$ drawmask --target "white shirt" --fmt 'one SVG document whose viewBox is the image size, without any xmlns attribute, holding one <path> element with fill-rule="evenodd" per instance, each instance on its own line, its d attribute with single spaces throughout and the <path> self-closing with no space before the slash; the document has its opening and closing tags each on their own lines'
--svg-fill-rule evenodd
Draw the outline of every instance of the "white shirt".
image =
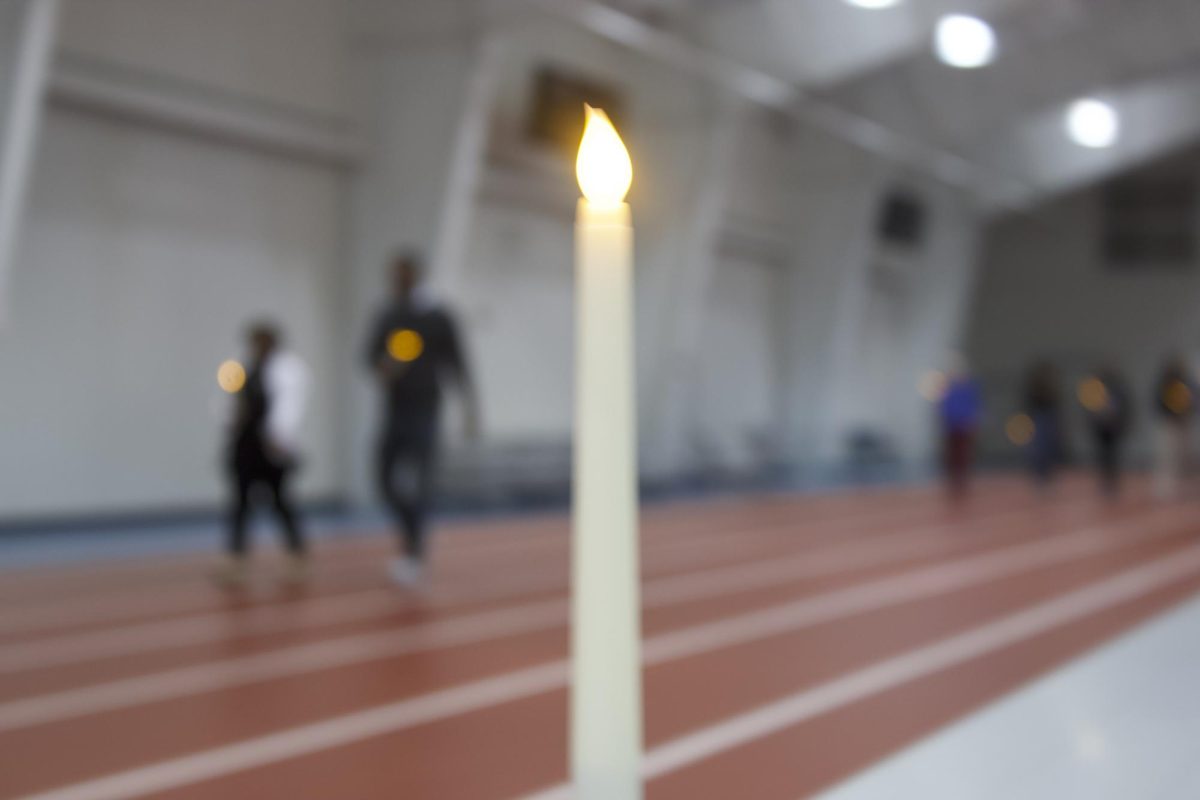
<svg viewBox="0 0 1200 800">
<path fill-rule="evenodd" d="M 268 397 L 268 416 L 266 422 L 266 432 L 273 444 L 291 454 L 296 454 L 299 444 L 299 435 L 306 406 L 310 380 L 310 372 L 303 360 L 291 352 L 279 352 L 270 357 L 263 376 L 264 389 Z"/>
</svg>

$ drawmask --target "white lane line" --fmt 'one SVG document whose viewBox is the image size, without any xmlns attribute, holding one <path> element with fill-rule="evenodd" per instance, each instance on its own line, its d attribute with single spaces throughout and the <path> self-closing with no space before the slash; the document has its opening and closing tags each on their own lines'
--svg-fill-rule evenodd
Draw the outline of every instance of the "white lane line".
<svg viewBox="0 0 1200 800">
<path fill-rule="evenodd" d="M 728 527 L 736 520 L 702 518 L 698 524 L 684 519 L 663 519 L 662 524 L 646 531 L 650 550 L 675 546 L 694 547 L 707 539 L 714 552 L 738 550 L 737 542 L 754 535 L 796 534 L 802 543 L 821 538 L 839 530 L 853 531 L 865 524 L 918 520 L 936 510 L 915 493 L 900 509 L 885 504 L 886 495 L 872 496 L 820 510 L 836 513 L 846 505 L 860 512 L 846 516 L 821 515 L 814 519 L 803 516 L 788 519 L 786 513 L 792 504 L 774 507 L 772 517 L 784 518 L 732 531 Z M 27 633 L 44 627 L 71 626 L 144 615 L 146 611 L 145 592 L 154 587 L 146 586 L 114 598 L 76 597 L 8 613 L 0 612 L 0 635 Z M 155 591 L 154 613 L 199 612 L 212 607 L 213 601 L 224 601 L 226 596 L 202 579 L 193 584 L 164 592 L 160 587 Z M 322 575 L 374 574 L 380 570 L 368 563 L 334 564 L 332 568 L 322 570 Z M 568 537 L 560 536 L 547 543 L 561 550 L 561 555 L 566 558 Z M 1068 508 L 1082 506 L 1078 498 L 1071 498 L 1057 507 Z M 13 603 L 29 604 L 28 598 L 15 597 Z M 203 573 L 205 568 L 198 566 L 192 574 Z M 461 549 L 456 551 L 460 556 L 472 551 Z M 803 503 L 795 506 L 803 512 Z"/>
<path fill-rule="evenodd" d="M 679 526 L 689 523 L 688 517 L 703 515 L 704 520 L 720 519 L 722 524 L 734 523 L 751 508 L 756 514 L 764 507 L 774 516 L 796 515 L 797 524 L 821 524 L 844 511 L 862 508 L 864 502 L 878 506 L 885 501 L 899 512 L 930 508 L 927 501 L 940 493 L 940 488 L 914 487 L 857 490 L 855 495 L 830 491 L 819 494 L 777 493 L 752 493 L 664 502 L 642 509 L 643 534 L 658 541 L 680 535 Z M 556 513 L 528 515 L 484 522 L 472 521 L 447 526 L 451 529 L 439 533 L 439 558 L 493 556 L 504 551 L 559 546 L 569 541 L 569 518 Z M 122 574 L 189 575 L 204 567 L 205 552 L 127 556 L 95 563 L 72 562 L 14 568 L 0 567 L 5 591 L 0 600 L 9 599 L 9 590 L 37 588 L 81 576 L 91 579 L 119 578 Z M 351 524 L 318 541 L 321 559 L 334 561 L 363 556 L 388 556 L 393 550 L 393 537 L 385 522 L 375 525 Z"/>
<path fill-rule="evenodd" d="M 120 657 L 162 649 L 370 619 L 401 611 L 405 607 L 395 590 L 381 588 L 327 595 L 299 602 L 204 612 L 175 618 L 51 636 L 13 644 L 0 654 L 0 674 L 108 657 Z M 509 577 L 487 583 L 482 587 L 478 584 L 440 587 L 429 598 L 440 610 L 472 602 L 496 601 L 532 593 L 566 588 L 566 563 L 547 569 L 522 568 Z M 748 533 L 744 537 L 702 541 L 665 550 L 657 549 L 647 554 L 646 565 L 657 569 L 682 569 L 727 559 L 731 555 L 753 555 L 755 551 L 783 546 L 760 538 L 787 530 L 782 527 Z M 147 605 L 144 599 L 137 605 L 144 610 Z M 155 610 L 161 609 L 156 599 Z"/>
<path fill-rule="evenodd" d="M 313 599 L 299 606 L 275 605 L 232 611 L 209 612 L 172 619 L 44 638 L 11 646 L 0 654 L 0 674 L 4 674 L 197 645 L 382 618 L 399 611 L 395 592 L 383 588 Z M 864 555 L 864 547 L 869 545 L 869 554 L 919 555 L 934 551 L 934 544 L 945 544 L 944 533 L 957 532 L 990 535 L 992 529 L 1028 514 L 1021 510 L 996 513 L 964 524 L 940 523 L 906 533 L 885 532 L 862 537 L 847 545 L 816 551 L 812 558 L 819 562 L 845 563 L 847 569 L 870 565 L 870 555 Z M 433 599 L 444 603 L 507 599 L 538 591 L 566 588 L 566 573 L 528 575 L 521 571 L 513 579 L 490 585 L 483 598 L 475 586 L 466 591 L 440 591 Z M 654 561 L 656 567 L 680 568 L 703 564 L 731 551 L 747 556 L 745 544 L 736 536 L 723 541 L 700 544 Z M 784 563 L 774 559 L 765 569 L 783 574 L 794 568 L 795 558 L 787 557 Z M 717 578 L 708 571 L 690 577 L 699 583 Z M 753 536 L 777 534 L 781 528 L 756 531 Z M 736 566 L 717 572 L 739 575 Z M 756 561 L 743 568 L 757 569 Z M 927 545 L 909 544 L 929 539 Z"/>
<path fill-rule="evenodd" d="M 564 599 L 556 599 L 431 623 L 406 630 L 354 635 L 243 657 L 203 663 L 0 703 L 0 732 L 96 713 L 105 712 L 306 673 L 359 664 L 445 647 L 468 645 L 516 635 L 551 630 L 566 623 L 569 607 Z M 650 609 L 787 584 L 806 578 L 828 575 L 943 551 L 946 540 L 925 535 L 923 539 L 859 544 L 816 555 L 802 554 L 782 559 L 668 577 L 649 582 L 644 589 L 643 606 Z M 1067 553 L 1099 533 L 1087 529 L 1053 539 L 1020 546 L 1040 548 L 1063 541 Z M 818 606 L 827 598 L 836 603 L 841 594 L 833 592 L 804 599 L 804 606 Z M 990 550 L 961 560 L 965 565 L 982 558 L 999 558 L 1007 550 Z M 733 619 L 734 625 L 756 619 L 762 612 Z M 870 590 L 872 583 L 859 588 Z"/>
<path fill-rule="evenodd" d="M 1019 545 L 907 573 L 649 637 L 644 642 L 642 661 L 647 667 L 771 637 L 894 605 L 938 596 L 1062 562 L 1127 547 L 1179 532 L 1178 523 L 1147 535 L 1132 537 L 1115 531 L 1104 535 L 1088 529 L 1048 540 Z M 552 600 L 524 616 L 508 611 L 437 625 L 417 634 L 382 634 L 331 641 L 277 653 L 237 660 L 221 667 L 196 667 L 0 704 L 0 732 L 34 725 L 209 691 L 411 652 L 420 649 L 453 645 L 557 627 L 567 621 L 567 604 Z M 469 692 L 474 683 L 457 688 Z"/>
<path fill-rule="evenodd" d="M 229 609 L 211 610 L 228 599 L 229 595 L 216 587 L 199 581 L 192 585 L 164 592 L 154 587 L 144 587 L 139 593 L 97 598 L 76 598 L 0 616 L 0 634 L 31 632 L 41 628 L 82 625 L 154 614 L 197 612 L 228 617 Z M 720 558 L 738 550 L 739 544 L 730 538 L 720 539 L 715 532 L 694 543 L 674 542 L 649 548 L 649 555 L 655 555 L 661 550 L 667 550 L 667 564 L 679 561 L 685 566 L 696 558 Z M 382 560 L 378 566 L 362 563 L 320 568 L 319 576 L 323 578 L 353 574 L 383 576 Z M 401 607 L 397 592 L 378 588 L 370 593 L 391 597 L 394 610 Z M 556 563 L 538 563 L 535 567 L 556 575 L 565 571 Z M 319 599 L 336 599 L 361 592 L 331 592 Z M 141 622 L 135 625 L 161 625 L 163 629 L 179 621 L 170 619 L 151 623 Z M 101 638 L 106 633 L 91 631 L 84 634 L 61 634 L 65 637 L 94 635 Z M 766 533 L 775 534 L 790 529 L 786 526 L 777 526 Z M 276 603 L 273 607 L 285 611 L 292 603 Z M 278 596 L 254 597 L 254 600 L 278 600 Z M 155 601 L 147 604 L 146 595 L 152 593 Z M 43 640 L 39 639 L 28 643 L 35 648 Z M 564 565 L 567 554 L 565 549 L 560 553 Z M 565 578 L 555 578 L 560 585 Z M 527 563 L 522 569 L 529 571 Z"/>
<path fill-rule="evenodd" d="M 1182 552 L 1166 556 L 1108 579 L 968 631 L 876 663 L 839 678 L 783 698 L 680 737 L 650 750 L 645 756 L 642 773 L 648 781 L 795 726 L 806 721 L 902 685 L 1001 650 L 1054 629 L 1139 598 L 1194 575 L 1200 567 L 1200 547 L 1193 546 Z M 524 800 L 569 800 L 573 795 L 569 786 L 564 784 L 527 796 Z"/>
<path fill-rule="evenodd" d="M 6 575 L 0 566 L 0 577 L 4 577 L 0 601 L 29 599 L 20 593 L 33 589 L 61 590 L 64 580 L 75 590 L 73 599 L 81 599 L 85 592 L 112 589 L 111 582 L 124 576 L 173 579 L 201 574 L 216 554 L 204 553 L 169 554 L 84 565 L 74 564 L 41 567 Z M 569 541 L 569 518 L 532 517 L 524 523 L 507 519 L 490 525 L 491 530 L 449 531 L 438 536 L 446 540 L 438 547 L 438 561 L 453 562 L 490 558 L 510 552 L 562 549 Z M 695 522 L 687 517 L 699 517 L 709 529 L 702 533 L 717 536 L 746 513 L 747 505 L 707 508 L 687 504 L 659 511 L 652 509 L 643 514 L 644 540 L 657 544 L 697 535 Z M 844 512 L 860 510 L 866 505 L 881 507 L 885 498 L 838 498 L 834 503 L 827 497 L 811 503 L 814 498 L 793 498 L 766 508 L 772 524 L 788 518 L 797 524 L 825 524 Z M 364 533 L 318 540 L 316 544 L 320 561 L 334 564 L 344 561 L 387 557 L 393 550 L 393 537 L 384 527 Z M 896 513 L 929 512 L 928 492 L 924 491 L 893 499 L 888 503 Z M 147 580 L 144 589 L 159 584 Z"/>
<path fill-rule="evenodd" d="M 455 689 L 432 693 L 401 704 L 386 706 L 199 753 L 49 792 L 27 796 L 27 800 L 126 800 L 149 793 L 186 785 L 219 776 L 347 744 L 402 728 L 410 727 L 544 692 L 546 688 L 563 685 L 567 677 L 567 663 L 559 661 L 485 680 Z"/>
<path fill-rule="evenodd" d="M 154 590 L 154 604 L 148 607 L 145 597 L 151 586 L 135 592 L 107 598 L 76 598 L 0 614 L 0 634 L 24 633 L 57 626 L 72 626 L 145 615 L 150 611 L 155 614 L 208 610 L 228 598 L 225 593 L 203 582 L 169 591 Z M 687 533 L 670 537 L 665 541 L 650 541 L 644 556 L 649 557 L 661 550 L 672 552 L 672 566 L 681 566 L 744 550 L 748 540 L 797 533 L 798 545 L 841 529 L 851 529 L 877 521 L 884 522 L 895 520 L 897 513 L 885 507 L 870 511 L 807 524 L 820 527 L 814 530 L 801 520 L 778 521 L 730 531 L 725 523 L 717 525 L 681 525 Z M 337 565 L 327 574 L 382 573 L 380 568 L 365 564 Z M 567 558 L 566 537 L 560 542 L 562 559 Z M 912 516 L 930 513 L 928 508 L 917 508 Z M 565 572 L 558 582 L 565 586 Z M 547 567 L 555 571 L 557 565 Z"/>
</svg>

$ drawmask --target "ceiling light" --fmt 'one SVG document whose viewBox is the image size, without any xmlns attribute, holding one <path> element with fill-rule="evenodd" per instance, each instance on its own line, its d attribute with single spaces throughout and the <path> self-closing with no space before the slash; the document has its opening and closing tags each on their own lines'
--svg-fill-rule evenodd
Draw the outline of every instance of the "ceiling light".
<svg viewBox="0 0 1200 800">
<path fill-rule="evenodd" d="M 985 66 L 993 60 L 996 48 L 996 38 L 993 30 L 987 22 L 975 17 L 963 15 L 947 15 L 939 20 L 935 33 L 935 52 L 944 63 L 957 68 L 976 68 Z"/>
<path fill-rule="evenodd" d="M 1067 110 L 1065 122 L 1067 132 L 1073 141 L 1082 146 L 1090 148 L 1106 148 L 1111 146 L 1117 141 L 1120 131 L 1120 121 L 1118 113 L 1112 105 L 1093 98 L 1085 98 L 1074 101 Z"/>
<path fill-rule="evenodd" d="M 899 4 L 902 0 L 845 0 L 848 4 L 861 8 L 874 10 L 890 8 Z"/>
</svg>

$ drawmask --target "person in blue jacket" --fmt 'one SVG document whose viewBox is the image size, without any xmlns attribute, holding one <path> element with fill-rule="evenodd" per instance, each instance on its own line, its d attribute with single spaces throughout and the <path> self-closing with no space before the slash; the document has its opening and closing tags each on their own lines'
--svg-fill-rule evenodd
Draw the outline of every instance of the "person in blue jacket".
<svg viewBox="0 0 1200 800">
<path fill-rule="evenodd" d="M 963 358 L 957 355 L 953 358 L 945 389 L 940 401 L 939 410 L 943 440 L 943 463 L 948 490 L 951 498 L 956 501 L 962 501 L 967 495 L 974 458 L 975 440 L 982 413 L 982 395 L 977 381 L 971 376 Z"/>
</svg>

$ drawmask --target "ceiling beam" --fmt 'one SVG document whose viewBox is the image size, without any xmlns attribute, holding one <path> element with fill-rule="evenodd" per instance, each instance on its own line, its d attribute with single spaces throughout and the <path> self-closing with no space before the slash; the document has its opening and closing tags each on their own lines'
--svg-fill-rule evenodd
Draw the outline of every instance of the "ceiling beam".
<svg viewBox="0 0 1200 800">
<path fill-rule="evenodd" d="M 659 29 L 636 17 L 593 0 L 534 0 L 523 3 L 496 3 L 496 7 L 532 7 L 568 21 L 610 41 L 689 74 L 710 81 L 763 106 L 791 116 L 874 155 L 909 168 L 948 185 L 967 190 L 993 207 L 1006 207 L 1009 198 L 1026 196 L 1030 188 L 1014 177 L 966 159 L 956 152 L 931 147 L 869 118 L 812 95 L 778 77 L 692 43 L 671 32 Z"/>
</svg>

